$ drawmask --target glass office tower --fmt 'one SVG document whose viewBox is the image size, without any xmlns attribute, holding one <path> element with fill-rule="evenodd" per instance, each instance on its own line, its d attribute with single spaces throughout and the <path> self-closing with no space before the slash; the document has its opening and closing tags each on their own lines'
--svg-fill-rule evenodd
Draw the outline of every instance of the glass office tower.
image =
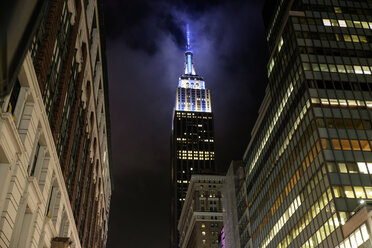
<svg viewBox="0 0 372 248">
<path fill-rule="evenodd" d="M 171 247 L 178 247 L 177 228 L 178 221 L 180 217 L 183 204 L 185 200 L 190 179 L 192 174 L 210 174 L 216 171 L 214 158 L 214 127 L 210 91 L 205 87 L 205 83 L 202 77 L 196 74 L 193 63 L 193 52 L 191 48 L 190 37 L 189 31 L 187 31 L 187 44 L 185 54 L 185 69 L 184 73 L 179 79 L 177 91 L 176 105 L 173 114 L 173 123 L 171 141 L 171 187 L 172 191 L 171 200 Z"/>
<path fill-rule="evenodd" d="M 240 234 L 243 241 L 249 235 L 252 247 L 336 247 L 351 233 L 346 230 L 345 225 L 350 217 L 372 197 L 372 121 L 372 1 L 304 0 L 269 0 L 265 2 L 264 15 L 267 42 L 269 49 L 268 74 L 269 82 L 259 118 L 253 131 L 252 139 L 244 155 L 245 168 L 247 173 L 246 184 L 250 230 L 248 234 L 243 230 Z M 354 239 L 359 248 L 369 237 L 369 229 L 363 229 Z M 249 242 L 244 242 L 241 247 L 250 247 Z"/>
</svg>

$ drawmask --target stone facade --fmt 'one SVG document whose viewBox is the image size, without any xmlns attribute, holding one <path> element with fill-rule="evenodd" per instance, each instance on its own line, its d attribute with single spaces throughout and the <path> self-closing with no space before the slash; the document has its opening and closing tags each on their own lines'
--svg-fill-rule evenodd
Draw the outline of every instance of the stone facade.
<svg viewBox="0 0 372 248">
<path fill-rule="evenodd" d="M 180 234 L 179 248 L 200 248 L 204 247 L 213 248 L 218 248 L 218 237 L 223 227 L 222 198 L 222 188 L 225 178 L 224 176 L 212 175 L 192 175 L 190 181 L 178 226 L 178 230 Z"/>
<path fill-rule="evenodd" d="M 102 1 L 56 0 L 45 1 L 39 24 L 12 91 L 3 101 L 0 112 L 0 248 L 11 247 L 106 247 L 108 220 L 112 187 L 110 165 L 110 135 L 107 79 L 102 11 Z"/>
</svg>

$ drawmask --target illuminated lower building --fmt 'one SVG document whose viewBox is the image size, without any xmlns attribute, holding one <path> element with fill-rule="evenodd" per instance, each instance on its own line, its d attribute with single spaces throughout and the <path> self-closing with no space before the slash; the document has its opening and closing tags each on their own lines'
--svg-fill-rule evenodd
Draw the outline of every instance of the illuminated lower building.
<svg viewBox="0 0 372 248">
<path fill-rule="evenodd" d="M 176 105 L 173 114 L 173 121 L 171 141 L 171 224 L 171 247 L 178 247 L 178 240 L 177 227 L 190 179 L 192 174 L 213 174 L 216 170 L 215 166 L 214 131 L 213 115 L 211 107 L 211 100 L 210 91 L 205 87 L 205 83 L 202 77 L 196 74 L 193 63 L 193 53 L 191 49 L 189 32 L 187 32 L 187 49 L 185 53 L 185 72 L 179 79 L 177 91 Z"/>
<path fill-rule="evenodd" d="M 212 175 L 192 175 L 190 181 L 184 204 L 182 210 L 178 225 L 178 229 L 180 234 L 179 243 L 180 248 L 219 248 L 219 236 L 223 227 L 222 189 L 225 178 L 224 176 Z"/>
<path fill-rule="evenodd" d="M 354 215 L 350 217 L 348 221 L 342 225 L 342 230 L 343 236 L 346 238 L 335 248 L 357 247 L 361 247 L 365 248 L 368 247 L 372 247 L 372 242 L 371 238 L 372 230 L 372 219 L 371 221 L 372 213 L 372 204 L 371 200 L 361 200 L 360 205 L 355 211 Z"/>
<path fill-rule="evenodd" d="M 5 248 L 41 247 L 46 248 L 77 248 L 81 247 L 102 248 L 106 246 L 112 184 L 111 178 L 110 131 L 108 100 L 108 86 L 105 55 L 102 0 L 49 0 L 40 2 L 42 11 L 37 19 L 38 24 L 33 33 L 19 70 L 15 84 L 8 95 L 1 99 L 0 120 L 0 247 Z"/>
<path fill-rule="evenodd" d="M 241 247 L 337 247 L 348 237 L 347 224 L 349 219 L 364 200 L 372 198 L 372 94 L 372 48 L 372 3 L 368 1 L 355 1 L 267 0 L 264 9 L 264 18 L 269 52 L 268 73 L 269 83 L 257 122 L 252 132 L 252 137 L 243 158 L 246 173 L 247 209 L 250 232 L 241 233 Z"/>
</svg>

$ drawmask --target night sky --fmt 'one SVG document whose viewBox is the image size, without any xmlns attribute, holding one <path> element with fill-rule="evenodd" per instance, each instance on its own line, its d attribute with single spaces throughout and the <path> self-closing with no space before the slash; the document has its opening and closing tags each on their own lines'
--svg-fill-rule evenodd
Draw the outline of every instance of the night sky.
<svg viewBox="0 0 372 248">
<path fill-rule="evenodd" d="M 184 70 L 185 24 L 190 23 L 191 37 L 194 54 L 194 63 L 197 74 L 203 76 L 212 96 L 212 109 L 215 117 L 216 161 L 220 172 L 226 172 L 231 160 L 241 159 L 249 141 L 250 133 L 258 114 L 258 110 L 263 97 L 266 84 L 266 69 L 267 53 L 262 16 L 263 0 L 193 0 L 189 1 L 175 0 L 105 0 L 105 22 L 109 79 L 113 168 L 115 189 L 112 197 L 107 248 L 162 248 L 169 247 L 170 181 L 170 139 L 173 107 L 175 103 L 178 78 Z"/>
</svg>

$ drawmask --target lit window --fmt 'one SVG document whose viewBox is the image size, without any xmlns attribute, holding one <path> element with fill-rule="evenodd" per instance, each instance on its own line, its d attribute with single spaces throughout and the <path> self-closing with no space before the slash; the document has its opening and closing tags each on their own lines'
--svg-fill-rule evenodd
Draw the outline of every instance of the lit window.
<svg viewBox="0 0 372 248">
<path fill-rule="evenodd" d="M 367 168 L 366 163 L 362 162 L 359 162 L 357 163 L 359 171 L 364 174 L 368 174 L 368 172 Z"/>
<path fill-rule="evenodd" d="M 371 72 L 368 66 L 362 66 L 362 67 L 364 74 L 366 74 L 370 75 L 371 73 Z"/>
<path fill-rule="evenodd" d="M 342 13 L 342 9 L 339 7 L 334 7 L 335 14 L 336 13 Z"/>
<path fill-rule="evenodd" d="M 202 231 L 202 235 L 205 236 L 206 234 L 206 232 L 204 231 Z"/>
<path fill-rule="evenodd" d="M 312 63 L 312 67 L 313 71 L 319 71 L 320 69 L 319 70 L 319 65 L 316 63 Z"/>
<path fill-rule="evenodd" d="M 343 139 L 341 139 L 341 145 L 343 150 L 352 150 L 349 140 Z"/>
<path fill-rule="evenodd" d="M 363 74 L 363 72 L 361 66 L 354 66 L 355 73 L 358 74 Z"/>
<path fill-rule="evenodd" d="M 333 148 L 336 150 L 340 150 L 341 148 L 341 147 L 340 143 L 338 139 L 333 139 L 331 140 L 332 142 Z"/>
<path fill-rule="evenodd" d="M 372 163 L 367 163 L 367 167 L 369 171 L 370 174 L 372 174 Z"/>
<path fill-rule="evenodd" d="M 322 72 L 328 72 L 329 70 L 327 64 L 320 64 L 320 68 Z"/>
<path fill-rule="evenodd" d="M 340 212 L 341 225 L 344 225 L 345 224 L 347 220 L 346 213 L 344 212 Z"/>
<path fill-rule="evenodd" d="M 367 140 L 360 140 L 360 143 L 363 151 L 371 151 L 370 145 L 369 144 Z"/>
<path fill-rule="evenodd" d="M 326 26 L 331 26 L 331 22 L 330 19 L 323 19 L 323 24 Z"/>
<path fill-rule="evenodd" d="M 284 42 L 283 38 L 281 36 L 278 46 L 278 52 L 280 52 Z"/>
<path fill-rule="evenodd" d="M 367 22 L 363 21 L 361 22 L 364 29 L 369 29 L 369 26 Z"/>
<path fill-rule="evenodd" d="M 344 163 L 338 163 L 339 167 L 341 173 L 347 173 L 347 171 L 346 164 Z"/>
<path fill-rule="evenodd" d="M 363 224 L 361 228 L 361 233 L 363 237 L 363 241 L 365 242 L 369 240 L 369 234 L 368 232 L 365 224 Z"/>
<path fill-rule="evenodd" d="M 339 26 L 342 27 L 347 27 L 347 25 L 345 21 L 346 20 L 339 20 L 338 23 L 339 21 Z"/>
<path fill-rule="evenodd" d="M 354 24 L 356 28 L 362 28 L 362 25 L 360 21 L 354 21 Z"/>
<path fill-rule="evenodd" d="M 366 36 L 361 35 L 359 36 L 360 42 L 364 43 L 368 43 L 368 41 L 366 37 Z"/>
<path fill-rule="evenodd" d="M 357 186 L 354 187 L 354 188 L 356 196 L 356 198 L 366 198 L 365 193 L 363 187 Z"/>
<path fill-rule="evenodd" d="M 344 41 L 348 42 L 352 42 L 352 40 L 350 35 L 345 34 L 343 35 L 344 37 Z"/>
<path fill-rule="evenodd" d="M 344 192 L 346 197 L 349 198 L 355 198 L 354 195 L 353 190 L 351 186 L 344 186 Z"/>
<path fill-rule="evenodd" d="M 346 71 L 344 65 L 337 65 L 338 72 L 342 73 L 346 73 Z"/>
<path fill-rule="evenodd" d="M 360 146 L 359 145 L 358 140 L 351 140 L 352 149 L 355 150 L 361 150 Z"/>
<path fill-rule="evenodd" d="M 346 67 L 347 74 L 348 73 L 354 73 L 354 71 L 353 66 L 349 65 L 344 66 Z"/>
</svg>

